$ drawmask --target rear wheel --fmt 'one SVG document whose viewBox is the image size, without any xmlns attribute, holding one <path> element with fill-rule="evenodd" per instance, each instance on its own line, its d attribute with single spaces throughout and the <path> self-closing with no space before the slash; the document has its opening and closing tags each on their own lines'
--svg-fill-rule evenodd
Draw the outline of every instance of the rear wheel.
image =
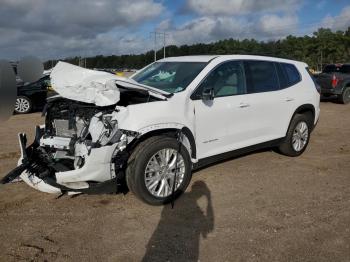
<svg viewBox="0 0 350 262">
<path fill-rule="evenodd" d="M 163 136 L 159 136 L 150 138 L 139 144 L 130 157 L 128 161 L 128 165 L 126 175 L 127 184 L 129 188 L 138 198 L 147 203 L 153 205 L 158 205 L 167 203 L 172 200 L 172 194 L 174 183 L 175 183 L 174 197 L 177 197 L 186 190 L 191 178 L 191 161 L 187 149 L 183 146 L 179 147 L 179 143 L 175 138 Z"/>
<path fill-rule="evenodd" d="M 286 138 L 283 143 L 279 146 L 279 150 L 282 154 L 293 157 L 301 155 L 305 150 L 309 142 L 310 137 L 310 133 L 312 126 L 312 120 L 311 115 L 307 114 L 296 114 L 292 120 L 289 128 L 287 134 Z"/>
<path fill-rule="evenodd" d="M 346 87 L 343 91 L 343 93 L 338 97 L 340 102 L 344 104 L 346 104 L 350 102 L 350 87 Z"/>
<path fill-rule="evenodd" d="M 20 114 L 25 114 L 30 112 L 32 108 L 32 104 L 31 100 L 27 97 L 23 96 L 18 96 L 15 103 L 15 113 Z"/>
</svg>

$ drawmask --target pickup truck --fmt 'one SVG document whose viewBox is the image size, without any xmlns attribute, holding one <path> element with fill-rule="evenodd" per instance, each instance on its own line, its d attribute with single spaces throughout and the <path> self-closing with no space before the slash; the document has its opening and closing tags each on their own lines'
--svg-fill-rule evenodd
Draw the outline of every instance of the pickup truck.
<svg viewBox="0 0 350 262">
<path fill-rule="evenodd" d="M 350 64 L 330 64 L 325 66 L 321 74 L 316 77 L 316 81 L 321 87 L 321 94 L 326 97 L 329 96 L 336 95 L 340 103 L 346 104 L 350 102 Z"/>
</svg>

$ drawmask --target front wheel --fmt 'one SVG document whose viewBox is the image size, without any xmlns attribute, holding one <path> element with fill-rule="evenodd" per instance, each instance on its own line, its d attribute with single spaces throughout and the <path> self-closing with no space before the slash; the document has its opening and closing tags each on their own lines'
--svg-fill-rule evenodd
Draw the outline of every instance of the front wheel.
<svg viewBox="0 0 350 262">
<path fill-rule="evenodd" d="M 175 138 L 164 136 L 152 137 L 142 142 L 135 148 L 128 161 L 128 166 L 126 172 L 126 180 L 129 188 L 138 198 L 147 203 L 153 205 L 159 205 L 167 203 L 171 201 L 172 197 L 176 198 L 186 190 L 191 178 L 191 162 L 189 154 L 187 150 L 183 145 L 179 146 L 179 142 Z M 172 194 L 174 187 L 174 195 Z"/>
<path fill-rule="evenodd" d="M 279 147 L 279 150 L 282 154 L 293 157 L 301 155 L 305 150 L 309 142 L 312 120 L 309 114 L 298 114 L 293 117 L 285 139 Z"/>
</svg>

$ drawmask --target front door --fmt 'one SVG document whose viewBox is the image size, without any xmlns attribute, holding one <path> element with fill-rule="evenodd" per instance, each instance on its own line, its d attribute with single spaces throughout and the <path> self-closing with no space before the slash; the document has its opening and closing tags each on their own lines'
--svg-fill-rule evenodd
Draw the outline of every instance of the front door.
<svg viewBox="0 0 350 262">
<path fill-rule="evenodd" d="M 210 72 L 192 96 L 195 108 L 195 136 L 196 140 L 198 157 L 199 159 L 231 151 L 243 147 L 248 138 L 246 130 L 251 128 L 252 124 L 250 120 L 251 111 L 249 102 L 246 96 L 246 88 L 243 63 L 239 61 L 229 61 L 220 65 Z M 212 99 L 208 99 L 208 95 L 203 96 L 203 93 L 208 94 L 212 91 Z"/>
</svg>

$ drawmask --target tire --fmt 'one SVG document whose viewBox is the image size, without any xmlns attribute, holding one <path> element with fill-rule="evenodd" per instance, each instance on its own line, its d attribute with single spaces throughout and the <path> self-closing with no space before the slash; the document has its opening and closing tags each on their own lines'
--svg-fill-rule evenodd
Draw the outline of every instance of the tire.
<svg viewBox="0 0 350 262">
<path fill-rule="evenodd" d="M 184 146 L 180 146 L 180 152 L 178 142 L 175 138 L 164 136 L 157 136 L 149 138 L 138 145 L 129 158 L 126 173 L 126 180 L 128 188 L 132 192 L 141 200 L 146 203 L 153 205 L 160 205 L 168 203 L 174 198 L 175 199 L 181 195 L 186 189 L 191 179 L 191 159 L 187 150 Z M 174 193 L 172 197 L 172 188 L 174 183 L 173 176 L 174 178 L 175 163 L 177 152 L 178 152 L 178 169 L 177 180 L 179 183 Z M 162 161 L 156 156 L 165 156 L 166 151 L 170 155 L 167 167 L 171 162 L 173 170 L 166 167 L 160 168 Z M 159 171 L 157 172 L 150 171 L 150 165 Z M 173 172 L 172 174 L 168 174 L 168 172 Z M 163 180 L 159 178 L 164 176 Z M 157 184 L 151 188 L 151 185 Z M 158 190 L 159 196 L 156 195 Z M 147 179 L 149 183 L 145 183 Z"/>
<path fill-rule="evenodd" d="M 280 145 L 278 149 L 281 154 L 289 156 L 294 157 L 301 155 L 304 152 L 308 145 L 313 122 L 312 119 L 311 114 L 296 114 L 293 118 L 291 122 L 287 133 L 286 138 Z M 300 132 L 300 130 L 304 130 L 305 131 Z M 305 130 L 300 128 L 306 128 Z M 299 132 L 296 130 L 299 129 Z M 300 141 L 300 144 L 297 142 Z M 307 134 L 306 136 L 303 134 Z"/>
<path fill-rule="evenodd" d="M 15 110 L 14 110 L 16 114 L 25 114 L 31 112 L 32 108 L 32 103 L 30 99 L 28 97 L 24 96 L 18 96 L 15 103 Z"/>
<path fill-rule="evenodd" d="M 342 93 L 343 94 L 339 95 L 338 99 L 340 103 L 344 104 L 348 104 L 350 101 L 350 87 L 345 87 L 345 88 Z"/>
</svg>

